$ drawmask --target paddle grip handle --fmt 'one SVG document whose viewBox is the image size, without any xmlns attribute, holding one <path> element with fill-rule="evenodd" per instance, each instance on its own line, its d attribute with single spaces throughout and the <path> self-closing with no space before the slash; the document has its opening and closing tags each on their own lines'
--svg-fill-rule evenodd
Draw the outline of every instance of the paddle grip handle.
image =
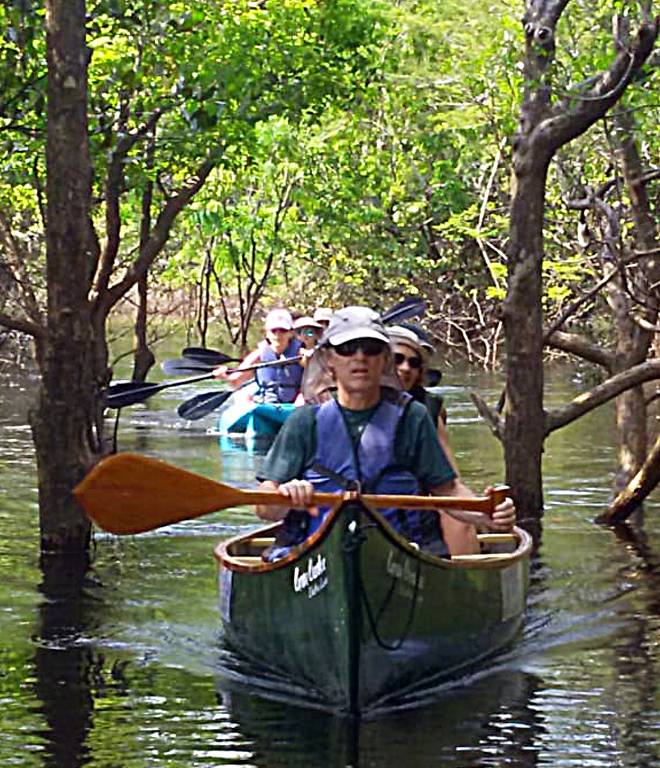
<svg viewBox="0 0 660 768">
<path fill-rule="evenodd" d="M 492 517 L 496 507 L 503 502 L 510 494 L 510 487 L 504 484 L 499 484 L 492 488 L 489 494 L 489 497 L 491 504 L 489 511 L 489 515 Z"/>
</svg>

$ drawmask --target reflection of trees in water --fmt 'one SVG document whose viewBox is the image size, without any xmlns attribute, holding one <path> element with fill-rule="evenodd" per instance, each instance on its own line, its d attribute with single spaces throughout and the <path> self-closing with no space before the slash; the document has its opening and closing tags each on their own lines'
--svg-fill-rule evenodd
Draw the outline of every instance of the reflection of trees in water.
<svg viewBox="0 0 660 768">
<path fill-rule="evenodd" d="M 41 702 L 41 710 L 46 723 L 45 738 L 46 754 L 44 765 L 59 768 L 76 768 L 85 764 L 89 758 L 86 742 L 92 726 L 95 696 L 104 689 L 103 655 L 91 649 L 89 645 L 77 642 L 83 636 L 89 637 L 95 628 L 95 615 L 99 607 L 85 592 L 89 576 L 87 559 L 77 557 L 53 557 L 43 556 L 41 562 L 43 578 L 40 588 L 44 598 L 39 611 L 39 623 L 36 634 L 34 664 L 36 679 L 35 691 Z"/>
<path fill-rule="evenodd" d="M 646 766 L 657 765 L 660 760 L 660 748 L 657 737 L 658 703 L 658 665 L 656 651 L 659 635 L 657 617 L 660 617 L 660 556 L 654 551 L 644 530 L 624 524 L 613 528 L 618 541 L 628 550 L 621 580 L 633 581 L 637 587 L 631 597 L 634 606 L 639 599 L 643 600 L 643 607 L 629 614 L 623 630 L 616 640 L 614 650 L 614 664 L 622 681 L 632 681 L 632 685 L 626 685 L 627 693 L 622 697 L 620 688 L 612 693 L 612 707 L 617 713 L 617 737 L 624 753 L 635 760 L 635 765 Z M 630 552 L 639 559 L 636 564 L 630 564 Z M 634 691 L 636 699 L 630 697 Z"/>
<path fill-rule="evenodd" d="M 261 698 L 248 690 L 219 682 L 219 696 L 243 735 L 253 741 L 254 764 L 266 768 L 307 768 L 312 754 L 317 765 L 368 768 L 379 766 L 398 766 L 426 768 L 432 765 L 454 768 L 485 764 L 533 767 L 537 764 L 541 717 L 529 704 L 542 682 L 535 676 L 511 670 L 497 672 L 445 693 L 434 702 L 421 708 L 398 712 L 360 723 L 319 712 Z"/>
</svg>

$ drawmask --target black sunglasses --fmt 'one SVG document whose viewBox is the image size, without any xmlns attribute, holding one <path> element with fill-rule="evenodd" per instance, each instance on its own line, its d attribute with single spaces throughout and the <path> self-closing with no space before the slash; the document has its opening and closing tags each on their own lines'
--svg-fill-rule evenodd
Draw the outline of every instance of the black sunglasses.
<svg viewBox="0 0 660 768">
<path fill-rule="evenodd" d="M 365 356 L 374 357 L 382 353 L 386 349 L 386 344 L 380 340 L 369 338 L 361 338 L 348 341 L 338 345 L 330 347 L 338 354 L 343 357 L 349 357 L 355 355 L 360 348 Z"/>
<path fill-rule="evenodd" d="M 395 353 L 393 356 L 395 366 L 399 366 L 406 362 L 411 369 L 417 370 L 422 367 L 422 361 L 420 357 L 416 356 L 409 357 L 401 353 Z"/>
</svg>

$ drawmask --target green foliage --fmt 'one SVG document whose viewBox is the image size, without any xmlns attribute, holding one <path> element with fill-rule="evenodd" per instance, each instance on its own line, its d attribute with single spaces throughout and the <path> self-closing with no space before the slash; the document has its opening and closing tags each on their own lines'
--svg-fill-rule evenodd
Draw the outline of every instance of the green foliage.
<svg viewBox="0 0 660 768">
<path fill-rule="evenodd" d="M 95 0 L 88 5 L 90 125 L 94 169 L 95 221 L 103 236 L 107 175 L 114 157 L 121 157 L 120 204 L 122 231 L 120 266 L 131 263 L 139 237 L 143 192 L 152 188 L 152 217 L 212 153 L 217 164 L 205 187 L 173 230 L 157 273 L 163 286 L 182 287 L 199 280 L 209 257 L 220 284 L 232 295 L 238 274 L 265 275 L 268 297 L 304 296 L 308 307 L 319 301 L 367 301 L 377 294 L 419 290 L 440 300 L 450 294 L 466 306 L 480 300 L 493 305 L 504 297 L 511 137 L 516 131 L 523 85 L 520 64 L 524 43 L 520 18 L 524 9 L 503 1 L 447 0 L 440 9 L 433 0 L 223 0 L 201 3 L 176 0 Z M 45 48 L 42 5 L 11 2 L 0 7 L 0 204 L 14 226 L 26 230 L 39 251 L 39 195 L 44 186 Z M 577 244 L 578 214 L 566 208 L 566 201 L 613 179 L 612 124 L 607 120 L 564 150 L 548 176 L 544 309 L 552 315 L 598 277 Z M 612 61 L 611 25 L 613 8 L 635 21 L 636 8 L 627 3 L 573 0 L 562 17 L 558 33 L 553 100 L 577 98 L 587 85 L 583 83 Z M 657 71 L 649 69 L 625 98 L 637 121 L 640 150 L 648 167 L 657 162 Z"/>
</svg>

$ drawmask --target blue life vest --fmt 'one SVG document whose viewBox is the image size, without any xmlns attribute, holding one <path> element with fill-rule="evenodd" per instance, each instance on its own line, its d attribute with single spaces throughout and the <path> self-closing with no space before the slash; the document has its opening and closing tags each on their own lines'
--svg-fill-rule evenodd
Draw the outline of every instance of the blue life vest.
<svg viewBox="0 0 660 768">
<path fill-rule="evenodd" d="M 302 366 L 298 363 L 292 363 L 288 365 L 273 367 L 267 367 L 257 370 L 255 378 L 259 386 L 259 393 L 265 403 L 290 403 L 294 401 L 300 388 L 303 372 Z M 298 339 L 292 339 L 284 352 L 278 356 L 266 340 L 259 343 L 258 348 L 262 362 L 275 362 L 284 358 L 290 359 L 298 357 L 301 343 Z"/>
<path fill-rule="evenodd" d="M 361 493 L 419 495 L 420 487 L 416 478 L 410 471 L 397 466 L 394 451 L 397 428 L 412 397 L 404 393 L 400 393 L 395 400 L 384 397 L 365 426 L 356 449 L 354 449 L 339 404 L 332 398 L 317 408 L 316 421 L 316 453 L 312 466 L 305 470 L 303 477 L 310 481 L 318 492 L 338 492 L 358 483 Z M 379 509 L 391 526 L 407 539 L 418 543 L 420 547 L 435 554 L 448 554 L 441 536 L 438 514 L 431 510 Z M 315 518 L 310 517 L 308 535 L 318 529 L 328 509 Z M 325 475 L 324 470 L 331 470 Z"/>
<path fill-rule="evenodd" d="M 339 404 L 332 398 L 316 408 L 316 451 L 313 463 L 303 472 L 303 477 L 311 482 L 317 492 L 336 492 L 358 487 L 364 493 L 419 495 L 420 485 L 412 472 L 396 466 L 394 451 L 397 428 L 412 398 L 405 393 L 399 393 L 395 400 L 383 398 L 365 427 L 355 451 Z M 396 531 L 410 541 L 415 542 L 424 550 L 437 556 L 446 556 L 448 552 L 442 536 L 437 512 L 430 510 L 410 510 L 392 508 L 378 510 Z M 321 507 L 317 518 L 297 510 L 290 511 L 285 522 L 285 538 L 288 545 L 298 544 L 318 529 L 329 510 Z M 268 559 L 273 560 L 288 554 L 289 546 L 275 546 Z"/>
</svg>

